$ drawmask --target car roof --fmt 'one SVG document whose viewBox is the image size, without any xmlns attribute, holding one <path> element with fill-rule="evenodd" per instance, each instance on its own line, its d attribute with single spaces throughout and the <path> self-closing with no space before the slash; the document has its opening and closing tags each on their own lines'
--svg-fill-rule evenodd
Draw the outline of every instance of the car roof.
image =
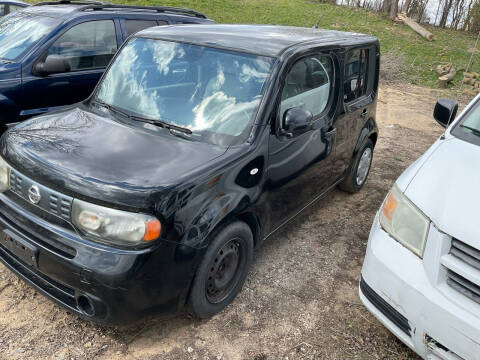
<svg viewBox="0 0 480 360">
<path fill-rule="evenodd" d="M 343 46 L 379 42 L 376 37 L 362 34 L 302 27 L 266 25 L 210 25 L 183 25 L 154 27 L 143 30 L 136 34 L 137 37 L 144 37 L 183 42 L 206 46 L 222 48 L 272 57 L 277 57 L 287 49 L 296 46 L 301 46 L 306 44 L 321 45 L 337 44 Z"/>
<path fill-rule="evenodd" d="M 104 13 L 148 15 L 164 15 L 183 16 L 187 18 L 192 18 L 201 20 L 205 20 L 206 16 L 189 9 L 176 8 L 172 7 L 161 7 L 137 6 L 116 4 L 96 2 L 92 1 L 76 2 L 68 0 L 63 0 L 56 2 L 56 1 L 40 3 L 22 10 L 35 14 L 59 18 L 70 18 L 90 14 Z"/>
<path fill-rule="evenodd" d="M 31 5 L 24 2 L 15 0 L 0 0 L 0 3 L 5 4 L 9 4 L 23 6 L 29 6 Z"/>
</svg>

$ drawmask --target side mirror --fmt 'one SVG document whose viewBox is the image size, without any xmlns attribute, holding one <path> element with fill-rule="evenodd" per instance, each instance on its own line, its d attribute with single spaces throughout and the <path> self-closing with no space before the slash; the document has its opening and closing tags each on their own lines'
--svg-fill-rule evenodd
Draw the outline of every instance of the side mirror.
<svg viewBox="0 0 480 360">
<path fill-rule="evenodd" d="M 307 110 L 297 107 L 288 109 L 284 114 L 283 119 L 283 129 L 285 134 L 290 137 L 295 136 L 305 133 L 311 129 L 313 120 L 313 116 L 311 112 Z"/>
<path fill-rule="evenodd" d="M 48 55 L 44 62 L 38 62 L 35 66 L 35 71 L 38 75 L 42 76 L 46 76 L 52 74 L 68 72 L 71 70 L 70 65 L 66 58 L 60 55 Z"/>
<path fill-rule="evenodd" d="M 436 104 L 434 110 L 434 115 L 433 113 L 434 118 L 441 126 L 445 128 L 452 123 L 455 118 L 458 108 L 458 104 L 456 101 L 448 99 L 439 99 Z"/>
</svg>

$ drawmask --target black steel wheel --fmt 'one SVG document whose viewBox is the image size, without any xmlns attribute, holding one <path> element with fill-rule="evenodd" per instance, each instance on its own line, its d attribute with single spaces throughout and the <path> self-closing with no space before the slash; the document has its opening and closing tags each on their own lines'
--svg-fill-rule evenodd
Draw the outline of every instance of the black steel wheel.
<svg viewBox="0 0 480 360">
<path fill-rule="evenodd" d="M 206 281 L 206 295 L 209 302 L 214 303 L 218 303 L 224 300 L 228 295 L 238 279 L 239 272 L 237 271 L 241 256 L 243 256 L 241 246 L 237 239 L 233 239 L 227 243 L 217 252 L 216 256 L 210 263 Z"/>
<path fill-rule="evenodd" d="M 248 225 L 240 221 L 236 221 L 222 227 L 213 233 L 211 242 L 203 258 L 195 276 L 189 298 L 189 304 L 191 309 L 196 316 L 200 318 L 206 318 L 214 315 L 231 303 L 241 289 L 245 280 L 253 255 L 253 235 Z"/>
</svg>

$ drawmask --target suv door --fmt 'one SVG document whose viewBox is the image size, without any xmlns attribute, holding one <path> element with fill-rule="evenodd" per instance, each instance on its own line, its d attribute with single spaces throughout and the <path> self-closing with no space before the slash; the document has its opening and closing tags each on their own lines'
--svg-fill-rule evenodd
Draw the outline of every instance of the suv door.
<svg viewBox="0 0 480 360">
<path fill-rule="evenodd" d="M 271 216 L 273 230 L 330 186 L 335 181 L 331 178 L 333 162 L 332 152 L 334 141 L 333 132 L 329 132 L 331 121 L 331 110 L 336 91 L 334 81 L 334 63 L 332 58 L 328 55 L 317 54 L 301 58 L 292 65 L 283 80 L 281 95 L 275 117 L 275 126 L 269 138 L 267 181 L 269 212 Z M 313 116 L 313 127 L 302 134 L 292 137 L 285 133 L 282 124 L 285 112 L 293 107 L 299 107 L 311 112 Z"/>
<path fill-rule="evenodd" d="M 37 62 L 43 62 L 49 55 L 63 56 L 70 65 L 70 71 L 46 76 L 41 76 L 34 73 L 35 63 L 31 69 L 31 75 L 24 79 L 24 87 L 25 101 L 21 115 L 27 116 L 49 111 L 56 107 L 72 104 L 86 99 L 91 93 L 106 67 L 116 52 L 121 40 L 116 22 L 112 19 L 102 19 L 77 23 L 65 31 L 42 53 Z"/>
<path fill-rule="evenodd" d="M 335 126 L 337 130 L 336 153 L 337 166 L 335 168 L 339 175 L 343 173 L 347 169 L 351 162 L 354 149 L 362 128 L 370 114 L 374 114 L 374 104 L 373 87 L 375 72 L 375 47 L 365 47 L 350 50 L 346 52 L 345 57 L 343 73 L 343 113 L 338 116 L 335 122 Z"/>
</svg>

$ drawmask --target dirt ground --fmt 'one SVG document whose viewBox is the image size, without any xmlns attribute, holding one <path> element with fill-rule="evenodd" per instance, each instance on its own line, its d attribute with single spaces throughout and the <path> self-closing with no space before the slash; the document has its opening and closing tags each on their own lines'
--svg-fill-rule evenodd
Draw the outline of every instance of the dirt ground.
<svg viewBox="0 0 480 360">
<path fill-rule="evenodd" d="M 369 179 L 362 192 L 352 195 L 334 190 L 257 249 L 253 265 L 243 290 L 235 301 L 224 311 L 210 320 L 198 321 L 183 315 L 145 320 L 132 326 L 121 328 L 101 327 L 80 319 L 54 304 L 33 290 L 0 265 L 0 359 L 238 359 L 417 359 L 417 357 L 376 321 L 361 304 L 357 292 L 358 282 L 371 222 L 386 193 L 403 170 L 427 149 L 442 132 L 431 116 L 434 104 L 438 95 L 429 90 L 406 85 L 382 85 L 380 92 L 377 116 L 380 134 Z"/>
</svg>

